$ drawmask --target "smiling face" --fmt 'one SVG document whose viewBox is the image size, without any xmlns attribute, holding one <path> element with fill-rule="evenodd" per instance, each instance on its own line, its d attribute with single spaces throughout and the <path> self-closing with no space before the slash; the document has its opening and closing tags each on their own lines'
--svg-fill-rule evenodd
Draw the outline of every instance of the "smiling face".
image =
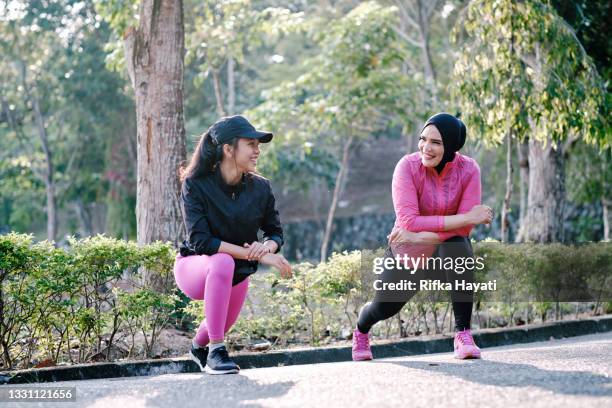
<svg viewBox="0 0 612 408">
<path fill-rule="evenodd" d="M 240 173 L 255 172 L 258 158 L 260 153 L 259 145 L 259 141 L 255 139 L 245 138 L 239 138 L 235 147 L 227 145 L 223 147 L 226 149 L 224 156 L 231 159 L 233 162 L 235 159 L 236 167 Z"/>
<path fill-rule="evenodd" d="M 441 135 L 435 125 L 428 125 L 422 132 L 419 138 L 418 147 L 421 157 L 422 164 L 427 167 L 436 167 L 442 160 L 444 153 L 444 148 Z"/>
</svg>

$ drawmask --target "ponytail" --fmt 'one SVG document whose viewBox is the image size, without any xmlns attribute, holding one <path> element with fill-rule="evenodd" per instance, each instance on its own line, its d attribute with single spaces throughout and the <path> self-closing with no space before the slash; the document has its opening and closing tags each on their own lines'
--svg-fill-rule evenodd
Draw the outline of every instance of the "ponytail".
<svg viewBox="0 0 612 408">
<path fill-rule="evenodd" d="M 214 171 L 215 166 L 220 159 L 218 156 L 217 149 L 213 142 L 209 131 L 208 131 L 202 135 L 195 149 L 187 166 L 181 166 L 179 171 L 181 184 L 186 178 L 195 178 L 204 177 Z"/>
<path fill-rule="evenodd" d="M 223 158 L 223 144 L 230 144 L 236 149 L 238 145 L 238 138 L 234 138 L 231 142 L 217 144 L 211 135 L 211 129 L 213 129 L 214 124 L 201 137 L 187 166 L 182 165 L 179 169 L 179 178 L 182 184 L 188 178 L 197 178 L 204 177 L 214 172 L 216 166 Z"/>
</svg>

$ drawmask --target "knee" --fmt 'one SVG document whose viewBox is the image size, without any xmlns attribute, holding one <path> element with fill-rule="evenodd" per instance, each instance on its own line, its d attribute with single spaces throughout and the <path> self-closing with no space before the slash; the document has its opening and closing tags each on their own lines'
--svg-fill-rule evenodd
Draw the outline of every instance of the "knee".
<svg viewBox="0 0 612 408">
<path fill-rule="evenodd" d="M 176 283 L 180 290 L 191 299 L 199 300 L 203 299 L 204 291 L 204 270 L 198 256 L 191 256 L 189 257 L 177 258 L 174 265 L 173 271 Z"/>
<path fill-rule="evenodd" d="M 458 257 L 473 256 L 473 251 L 471 243 L 468 237 L 458 236 L 454 236 L 445 241 L 440 245 L 438 253 L 441 257 L 451 257 L 453 258 Z"/>
<path fill-rule="evenodd" d="M 211 256 L 210 262 L 210 273 L 221 277 L 232 279 L 235 265 L 234 259 L 228 254 L 224 253 L 218 253 Z"/>
</svg>

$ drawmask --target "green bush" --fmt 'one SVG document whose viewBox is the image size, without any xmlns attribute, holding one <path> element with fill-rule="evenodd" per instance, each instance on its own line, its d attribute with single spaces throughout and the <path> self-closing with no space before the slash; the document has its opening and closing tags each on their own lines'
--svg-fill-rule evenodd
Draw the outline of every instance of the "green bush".
<svg viewBox="0 0 612 408">
<path fill-rule="evenodd" d="M 289 279 L 280 279 L 276 273 L 269 273 L 251 278 L 248 300 L 242 315 L 231 331 L 230 341 L 238 344 L 247 340 L 268 339 L 275 345 L 285 346 L 290 343 L 299 343 L 305 341 L 312 345 L 319 345 L 324 338 L 329 338 L 340 331 L 346 321 L 355 323 L 355 295 L 361 292 L 361 254 L 357 251 L 349 253 L 333 254 L 329 261 L 316 266 L 306 262 L 293 266 L 293 276 Z"/>
<path fill-rule="evenodd" d="M 134 243 L 115 239 L 100 235 L 79 240 L 71 238 L 67 248 L 55 248 L 52 243 L 45 241 L 34 244 L 30 235 L 12 233 L 0 236 L 0 302 L 1 318 L 0 347 L 3 368 L 10 369 L 28 367 L 36 360 L 49 360 L 53 363 L 68 362 L 83 362 L 100 359 L 108 359 L 118 333 L 142 332 L 146 344 L 139 354 L 146 357 L 150 355 L 160 329 L 167 321 L 177 302 L 176 296 L 154 292 L 141 284 L 139 272 L 143 267 L 167 277 L 173 265 L 175 250 L 170 244 L 160 243 L 139 247 Z"/>
<path fill-rule="evenodd" d="M 537 319 L 545 322 L 552 311 L 556 320 L 575 309 L 562 302 L 570 290 L 591 291 L 591 298 L 600 300 L 583 304 L 578 309 L 587 311 L 592 307 L 591 314 L 609 313 L 609 298 L 612 288 L 611 262 L 612 248 L 611 243 L 593 243 L 584 245 L 538 244 L 503 244 L 491 239 L 473 244 L 475 257 L 485 257 L 485 269 L 476 273 L 476 280 L 481 282 L 497 277 L 499 294 L 492 298 L 481 291 L 475 294 L 476 315 L 474 321 L 480 327 L 493 327 L 529 323 Z M 371 257 L 383 255 L 384 250 L 334 254 L 327 262 L 317 265 L 304 263 L 294 266 L 294 276 L 288 280 L 282 280 L 274 273 L 252 276 L 249 299 L 240 319 L 230 333 L 230 340 L 238 344 L 249 340 L 268 339 L 278 346 L 307 342 L 314 345 L 346 335 L 355 325 L 359 308 L 373 297 L 372 283 L 375 277 L 367 266 L 372 264 Z M 439 292 L 419 292 L 404 308 L 396 319 L 389 319 L 373 328 L 373 335 L 388 337 L 395 330 L 401 337 L 411 333 L 441 333 L 448 321 L 449 331 L 453 331 L 452 312 L 446 294 Z M 201 318 L 202 307 L 198 306 L 197 312 Z M 560 268 L 571 273 L 559 273 Z"/>
<path fill-rule="evenodd" d="M 0 236 L 0 355 L 3 369 L 26 368 L 43 359 L 58 364 L 117 359 L 113 351 L 120 344 L 127 348 L 122 356 L 132 358 L 151 357 L 161 329 L 174 319 L 177 326 L 197 328 L 205 313 L 202 301 L 189 300 L 178 291 L 157 291 L 142 279 L 142 270 L 151 271 L 161 278 L 165 288 L 175 287 L 172 271 L 176 251 L 170 244 L 158 242 L 145 246 L 100 235 L 83 239 L 70 239 L 66 248 L 57 248 L 48 241 L 34 243 L 31 235 L 10 233 Z M 482 281 L 497 277 L 504 285 L 498 297 L 492 299 L 477 291 L 475 299 L 476 322 L 478 327 L 492 327 L 558 319 L 570 313 L 590 312 L 594 315 L 612 312 L 611 243 L 591 243 L 582 245 L 504 244 L 491 240 L 474 243 L 475 255 L 486 258 L 485 269 L 476 273 L 476 279 Z M 361 306 L 373 297 L 374 275 L 369 267 L 374 256 L 382 256 L 383 249 L 334 253 L 327 262 L 316 265 L 307 262 L 294 265 L 292 279 L 281 279 L 275 271 L 268 273 L 264 270 L 252 277 L 246 302 L 240 317 L 228 336 L 228 343 L 238 349 L 251 341 L 267 339 L 276 347 L 306 343 L 315 346 L 350 337 Z M 375 337 L 439 332 L 452 329 L 452 311 L 443 292 L 419 292 L 396 317 L 375 326 L 372 332 Z M 589 294 L 589 303 L 564 304 L 568 291 Z M 141 334 L 144 345 L 134 339 Z M 559 273 L 561 269 L 572 273 Z"/>
</svg>

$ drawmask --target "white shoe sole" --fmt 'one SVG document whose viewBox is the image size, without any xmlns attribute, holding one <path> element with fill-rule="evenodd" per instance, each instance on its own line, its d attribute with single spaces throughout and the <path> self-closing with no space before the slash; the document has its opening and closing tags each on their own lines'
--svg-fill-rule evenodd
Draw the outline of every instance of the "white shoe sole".
<svg viewBox="0 0 612 408">
<path fill-rule="evenodd" d="M 234 374 L 235 374 L 239 372 L 239 370 L 238 369 L 226 370 L 216 370 L 212 369 L 208 366 L 205 367 L 205 372 L 212 375 Z"/>
</svg>

